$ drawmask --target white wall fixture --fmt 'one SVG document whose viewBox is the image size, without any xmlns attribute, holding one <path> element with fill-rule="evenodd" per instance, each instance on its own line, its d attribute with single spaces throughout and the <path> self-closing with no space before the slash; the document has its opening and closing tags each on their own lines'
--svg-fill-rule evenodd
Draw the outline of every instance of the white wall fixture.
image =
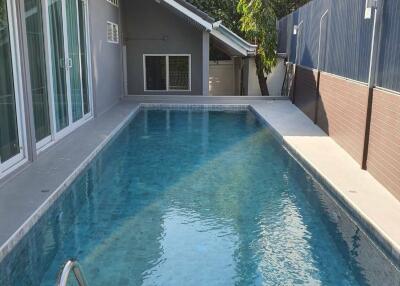
<svg viewBox="0 0 400 286">
<path fill-rule="evenodd" d="M 365 14 L 364 18 L 367 19 L 371 19 L 372 17 L 372 10 L 373 8 L 377 8 L 377 0 L 366 0 L 366 6 L 365 4 L 366 9 L 365 10 Z"/>
<path fill-rule="evenodd" d="M 119 42 L 119 28 L 118 24 L 108 21 L 107 24 L 107 41 L 110 43 L 118 44 Z"/>
<path fill-rule="evenodd" d="M 119 0 L 108 0 L 106 1 L 113 5 L 117 7 L 119 7 Z"/>
</svg>

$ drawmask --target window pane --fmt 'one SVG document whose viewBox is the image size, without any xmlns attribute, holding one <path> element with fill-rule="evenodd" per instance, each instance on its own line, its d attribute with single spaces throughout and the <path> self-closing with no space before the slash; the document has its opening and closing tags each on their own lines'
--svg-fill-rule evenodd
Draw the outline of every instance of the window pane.
<svg viewBox="0 0 400 286">
<path fill-rule="evenodd" d="M 42 20 L 41 0 L 25 0 L 25 21 L 27 36 L 27 41 L 29 61 L 30 75 L 32 94 L 35 129 L 37 143 L 51 134 L 48 95 L 44 47 L 44 38 Z"/>
<path fill-rule="evenodd" d="M 0 158 L 3 163 L 20 152 L 18 129 L 15 98 L 13 79 L 13 73 L 11 47 L 7 11 L 7 0 L 0 0 Z"/>
<path fill-rule="evenodd" d="M 61 0 L 53 0 L 49 2 L 49 16 L 50 36 L 52 63 L 54 94 L 56 121 L 56 128 L 58 132 L 69 125 L 68 108 L 68 102 L 66 84 L 64 42 L 62 8 L 62 4 Z"/>
<path fill-rule="evenodd" d="M 169 89 L 172 90 L 189 90 L 189 57 L 187 56 L 170 56 L 169 59 Z"/>
<path fill-rule="evenodd" d="M 74 123 L 83 117 L 83 101 L 82 86 L 81 82 L 82 78 L 81 73 L 80 48 L 81 49 L 79 41 L 80 41 L 78 18 L 78 9 L 76 0 L 66 0 L 67 29 L 68 33 L 68 44 L 69 58 L 71 66 L 69 67 L 70 74 L 71 100 L 72 104 L 72 118 Z"/>
<path fill-rule="evenodd" d="M 84 114 L 88 114 L 90 112 L 90 108 L 88 84 L 89 84 L 88 77 L 88 72 L 86 46 L 86 30 L 85 7 L 85 1 L 78 1 L 79 24 L 80 32 L 80 55 L 81 59 L 82 77 L 83 77 L 82 82 L 82 89 L 84 108 Z"/>
<path fill-rule="evenodd" d="M 166 57 L 164 56 L 146 56 L 145 60 L 146 70 L 146 89 L 149 90 L 166 90 Z"/>
</svg>

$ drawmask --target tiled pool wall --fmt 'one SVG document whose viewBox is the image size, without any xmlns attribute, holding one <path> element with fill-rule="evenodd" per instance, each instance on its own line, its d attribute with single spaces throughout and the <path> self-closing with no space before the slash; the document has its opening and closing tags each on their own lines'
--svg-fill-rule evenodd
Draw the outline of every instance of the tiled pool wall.
<svg viewBox="0 0 400 286">
<path fill-rule="evenodd" d="M 275 130 L 252 108 L 248 105 L 224 105 L 142 104 L 126 121 L 117 128 L 110 139 L 102 145 L 90 159 L 86 166 L 79 171 L 74 180 L 69 180 L 69 185 L 65 185 L 58 195 L 30 228 L 26 235 L 23 235 L 16 245 L 0 263 L 0 285 L 38 285 L 49 266 L 45 264 L 55 255 L 54 251 L 47 251 L 56 242 L 58 237 L 68 232 L 68 228 L 63 230 L 62 225 L 72 226 L 77 212 L 69 210 L 78 210 L 93 193 L 93 183 L 100 174 L 107 159 L 99 156 L 100 151 L 108 147 L 118 134 L 135 116 L 139 110 L 168 110 L 223 111 L 241 111 L 250 109 L 256 116 L 263 123 L 273 132 L 276 139 L 280 141 L 288 151 L 309 174 L 315 179 L 320 203 L 326 214 L 326 223 L 334 226 L 335 231 L 334 235 L 341 238 L 341 247 L 345 248 L 348 254 L 348 258 L 358 273 L 363 276 L 370 285 L 398 285 L 400 280 L 399 257 L 389 251 L 386 242 L 378 239 L 379 235 L 375 234 L 362 217 L 357 215 L 337 194 L 326 181 L 293 150 L 283 142 L 282 136 Z M 14 277 L 22 277 L 19 273 L 33 273 L 29 276 L 24 276 L 25 281 L 13 281 Z M 59 218 L 51 223 L 51 217 Z M 77 247 L 80 241 L 76 241 Z M 84 170 L 89 170 L 85 174 Z"/>
</svg>

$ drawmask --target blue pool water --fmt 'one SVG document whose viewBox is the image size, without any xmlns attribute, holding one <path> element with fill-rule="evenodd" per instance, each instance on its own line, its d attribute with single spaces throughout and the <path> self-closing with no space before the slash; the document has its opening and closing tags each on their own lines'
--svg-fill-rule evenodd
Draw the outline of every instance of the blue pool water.
<svg viewBox="0 0 400 286">
<path fill-rule="evenodd" d="M 273 137 L 271 131 L 258 122 L 250 111 L 223 112 L 203 111 L 149 111 L 141 112 L 98 157 L 45 216 L 17 249 L 0 267 L 0 285 L 54 285 L 60 267 L 69 257 L 78 258 L 91 285 L 335 285 L 365 285 L 364 276 L 328 216 L 317 194 L 319 187 Z"/>
</svg>

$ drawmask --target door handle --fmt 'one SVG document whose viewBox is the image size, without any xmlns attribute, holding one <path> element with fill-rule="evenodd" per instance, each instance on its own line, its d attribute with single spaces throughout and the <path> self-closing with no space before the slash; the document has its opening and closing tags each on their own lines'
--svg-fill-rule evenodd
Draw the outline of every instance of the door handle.
<svg viewBox="0 0 400 286">
<path fill-rule="evenodd" d="M 67 59 L 62 59 L 60 60 L 60 64 L 61 68 L 65 69 L 69 69 L 72 68 L 73 64 L 73 62 L 71 58 L 65 58 Z"/>
<path fill-rule="evenodd" d="M 73 64 L 72 60 L 73 59 L 69 58 L 67 60 L 67 66 L 68 68 L 72 68 Z"/>
</svg>

